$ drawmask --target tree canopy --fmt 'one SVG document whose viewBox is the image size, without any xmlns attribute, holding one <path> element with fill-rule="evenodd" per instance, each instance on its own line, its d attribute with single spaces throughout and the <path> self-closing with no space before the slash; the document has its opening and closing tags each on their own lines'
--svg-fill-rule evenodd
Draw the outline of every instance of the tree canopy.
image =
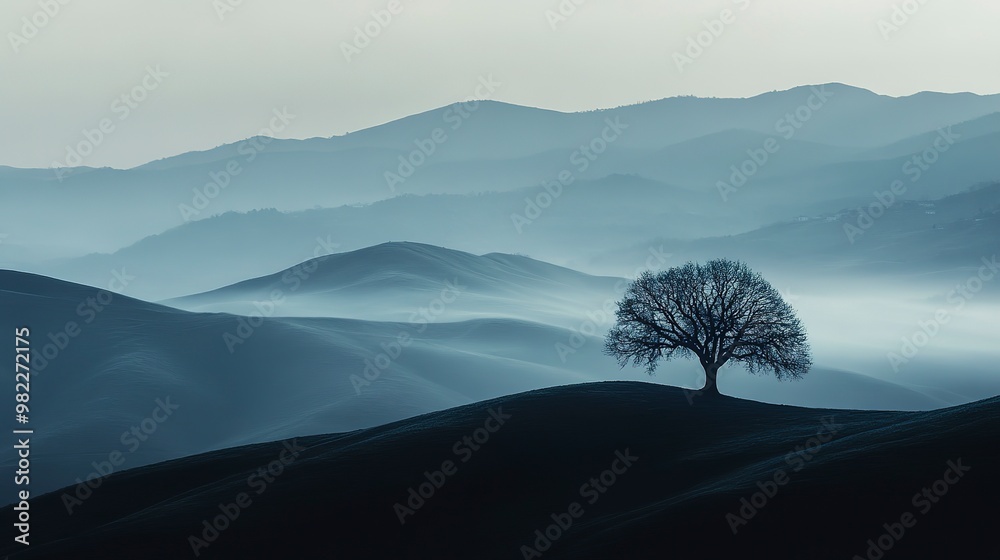
<svg viewBox="0 0 1000 560">
<path fill-rule="evenodd" d="M 646 271 L 629 285 L 616 311 L 617 322 L 607 335 L 605 352 L 616 357 L 622 367 L 629 363 L 645 366 L 648 373 L 653 374 L 659 361 L 680 357 L 696 357 L 706 371 L 706 390 L 718 394 L 716 376 L 719 368 L 729 362 L 742 363 L 750 373 L 770 371 L 780 379 L 801 377 L 812 366 L 806 331 L 792 308 L 772 285 L 742 262 L 719 258 L 703 264 L 691 263 L 656 273 Z"/>
</svg>

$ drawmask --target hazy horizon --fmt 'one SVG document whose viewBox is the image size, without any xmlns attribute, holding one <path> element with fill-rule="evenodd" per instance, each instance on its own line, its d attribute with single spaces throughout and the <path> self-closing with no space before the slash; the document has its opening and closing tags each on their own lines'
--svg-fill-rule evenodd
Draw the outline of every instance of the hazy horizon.
<svg viewBox="0 0 1000 560">
<path fill-rule="evenodd" d="M 751 96 L 806 84 L 845 83 L 883 95 L 904 96 L 924 91 L 1000 93 L 1000 75 L 980 71 L 979 52 L 988 52 L 1000 6 L 968 0 L 944 3 L 849 0 L 830 8 L 790 1 L 716 0 L 701 3 L 632 1 L 610 5 L 567 0 L 538 4 L 520 0 L 502 5 L 447 0 L 418 4 L 373 1 L 328 5 L 297 1 L 276 6 L 233 1 L 208 3 L 178 2 L 156 8 L 152 19 L 127 2 L 120 0 L 97 5 L 59 3 L 46 14 L 38 3 L 4 4 L 6 46 L 0 52 L 6 83 L 18 86 L 0 89 L 0 112 L 10 132 L 0 142 L 5 167 L 44 168 L 66 161 L 66 147 L 80 142 L 82 132 L 110 116 L 116 127 L 81 165 L 96 167 L 128 168 L 164 157 L 218 146 L 258 134 L 275 108 L 285 107 L 298 118 L 275 137 L 298 139 L 342 135 L 475 96 L 478 79 L 491 75 L 502 85 L 488 97 L 518 105 L 570 112 L 613 107 L 684 95 L 727 98 Z M 142 85 L 150 68 L 164 75 L 125 111 L 120 98 Z M 266 39 L 283 25 L 298 28 L 295 41 L 276 44 Z"/>
<path fill-rule="evenodd" d="M 838 82 L 800 84 L 782 89 L 774 89 L 743 96 L 707 96 L 684 94 L 627 103 L 621 105 L 594 107 L 571 110 L 564 110 L 548 107 L 518 104 L 501 99 L 491 99 L 487 98 L 471 100 L 459 99 L 438 106 L 428 107 L 409 114 L 398 116 L 385 121 L 376 122 L 358 129 L 336 134 L 302 137 L 293 135 L 285 136 L 278 134 L 272 136 L 254 134 L 238 138 L 234 138 L 212 146 L 200 146 L 174 153 L 167 153 L 130 165 L 119 166 L 111 165 L 96 166 L 84 164 L 79 167 L 106 168 L 121 170 L 128 170 L 156 161 L 186 154 L 206 151 L 223 146 L 240 142 L 256 136 L 261 136 L 285 140 L 297 140 L 326 139 L 345 136 L 368 129 L 375 128 L 418 115 L 446 108 L 452 105 L 468 101 L 493 102 L 526 108 L 568 114 L 610 110 L 621 107 L 654 103 L 671 99 L 682 98 L 715 99 L 751 99 L 771 93 L 778 93 L 803 88 L 837 85 L 869 92 L 878 96 L 899 99 L 928 93 L 935 94 L 968 94 L 980 97 L 989 97 L 995 95 L 1000 95 L 1000 91 L 989 93 L 980 93 L 969 91 L 922 90 L 907 94 L 895 95 L 879 92 L 863 86 Z M 0 167 L 7 167 L 17 169 L 34 169 L 48 168 L 52 166 L 24 167 L 0 163 Z"/>
</svg>

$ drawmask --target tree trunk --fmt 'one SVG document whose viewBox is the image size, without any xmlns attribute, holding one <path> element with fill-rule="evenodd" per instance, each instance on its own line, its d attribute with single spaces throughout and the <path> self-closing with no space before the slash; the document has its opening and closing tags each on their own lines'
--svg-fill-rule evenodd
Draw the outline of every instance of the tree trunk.
<svg viewBox="0 0 1000 560">
<path fill-rule="evenodd" d="M 705 366 L 706 381 L 705 385 L 701 391 L 703 395 L 711 397 L 720 397 L 722 396 L 718 389 L 717 380 L 717 376 L 720 365 L 714 364 L 709 365 Z"/>
</svg>

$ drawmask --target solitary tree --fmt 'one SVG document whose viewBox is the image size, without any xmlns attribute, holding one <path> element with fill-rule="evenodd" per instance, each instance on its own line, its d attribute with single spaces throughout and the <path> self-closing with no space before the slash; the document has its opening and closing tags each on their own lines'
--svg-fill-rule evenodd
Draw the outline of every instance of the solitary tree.
<svg viewBox="0 0 1000 560">
<path fill-rule="evenodd" d="M 647 271 L 629 285 L 616 311 L 617 322 L 606 337 L 605 352 L 616 357 L 622 368 L 630 362 L 637 366 L 644 365 L 648 374 L 653 374 L 659 360 L 676 357 L 698 357 L 706 375 L 704 394 L 718 397 L 717 375 L 720 368 L 730 361 L 741 363 L 752 373 L 771 371 L 780 379 L 801 377 L 812 366 L 806 332 L 792 309 L 768 282 L 742 262 L 721 259 L 703 264 L 690 263 L 654 274 Z"/>
</svg>

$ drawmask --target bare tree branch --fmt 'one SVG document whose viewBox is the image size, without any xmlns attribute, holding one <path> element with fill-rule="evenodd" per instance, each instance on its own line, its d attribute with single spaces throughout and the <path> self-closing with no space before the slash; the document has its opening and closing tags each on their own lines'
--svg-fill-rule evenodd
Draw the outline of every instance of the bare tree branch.
<svg viewBox="0 0 1000 560">
<path fill-rule="evenodd" d="M 728 362 L 742 363 L 751 374 L 771 370 L 779 379 L 801 377 L 812 365 L 807 337 L 803 326 L 792 309 L 769 283 L 741 262 L 722 259 L 710 261 L 703 265 L 691 263 L 655 274 L 647 271 L 629 285 L 616 313 L 617 322 L 607 336 L 605 352 L 616 357 L 622 367 L 630 363 L 644 366 L 651 375 L 660 360 L 695 355 L 707 372 L 706 386 L 717 392 L 714 382 L 715 373 Z"/>
</svg>

